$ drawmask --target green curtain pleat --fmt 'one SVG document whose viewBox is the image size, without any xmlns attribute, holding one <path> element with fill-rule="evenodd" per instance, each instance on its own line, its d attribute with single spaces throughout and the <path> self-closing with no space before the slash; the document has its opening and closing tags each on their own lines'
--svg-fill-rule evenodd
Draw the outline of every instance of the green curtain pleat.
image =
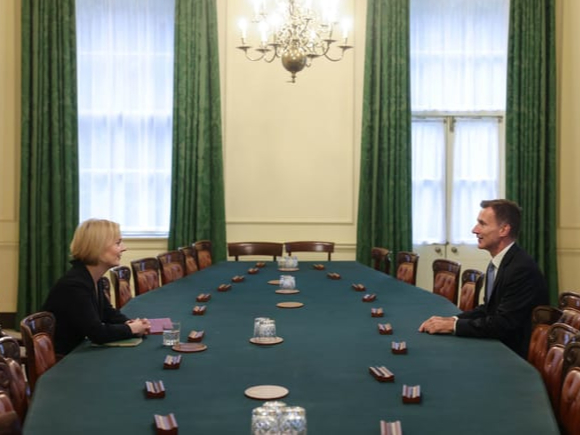
<svg viewBox="0 0 580 435">
<path fill-rule="evenodd" d="M 39 310 L 51 286 L 68 268 L 69 244 L 78 222 L 78 138 L 75 21 L 75 0 L 22 0 L 22 65 L 21 162 L 21 176 L 19 234 L 18 320 L 27 315 Z"/>
<path fill-rule="evenodd" d="M 555 0 L 511 0 L 510 9 L 506 122 L 506 196 L 518 202 L 523 210 L 523 220 L 519 243 L 535 258 L 546 277 L 550 290 L 552 304 L 558 300 L 558 285 L 556 239 L 557 158 L 556 139 L 556 69 L 555 46 Z"/>
<path fill-rule="evenodd" d="M 360 181 L 357 232 L 357 261 L 370 265 L 372 246 L 385 247 L 393 253 L 412 249 L 412 225 L 411 118 L 410 81 L 410 22 L 409 0 L 369 0 L 367 4 L 366 44 L 362 125 Z"/>
<path fill-rule="evenodd" d="M 175 51 L 173 132 L 172 194 L 169 239 L 168 245 L 171 249 L 190 244 L 196 240 L 209 239 L 212 243 L 214 261 L 226 259 L 226 238 L 221 119 L 221 109 L 217 14 L 215 0 L 176 0 Z"/>
</svg>

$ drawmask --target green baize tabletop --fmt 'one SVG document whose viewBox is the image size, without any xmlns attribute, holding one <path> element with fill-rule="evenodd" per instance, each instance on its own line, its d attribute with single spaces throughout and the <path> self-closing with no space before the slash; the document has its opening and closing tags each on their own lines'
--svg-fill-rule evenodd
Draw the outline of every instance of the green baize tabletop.
<svg viewBox="0 0 580 435">
<path fill-rule="evenodd" d="M 179 370 L 162 370 L 165 356 L 178 354 L 163 345 L 161 335 L 148 336 L 138 347 L 96 347 L 84 342 L 39 379 L 24 428 L 25 435 L 155 434 L 154 415 L 174 414 L 181 434 L 250 434 L 251 410 L 263 403 L 243 395 L 247 388 L 259 385 L 280 385 L 290 390 L 283 402 L 306 408 L 309 435 L 380 434 L 380 420 L 401 421 L 404 434 L 559 434 L 542 381 L 536 370 L 498 341 L 419 333 L 418 326 L 431 315 L 453 315 L 459 310 L 442 297 L 401 282 L 356 262 L 325 262 L 326 270 L 314 270 L 313 263 L 301 262 L 297 272 L 280 272 L 272 261 L 253 276 L 247 273 L 253 262 L 222 262 L 134 299 L 122 309 L 129 317 L 168 318 L 182 322 L 181 341 L 185 340 L 190 330 L 204 330 L 207 351 L 183 354 Z M 270 317 L 276 320 L 277 332 L 284 342 L 270 347 L 251 344 L 255 317 Z M 299 294 L 281 296 L 269 282 L 283 274 L 294 275 Z M 149 400 L 144 393 L 145 382 L 162 380 L 166 389 L 166 398 Z M 421 404 L 402 404 L 402 385 L 421 386 Z M 394 383 L 379 383 L 369 373 L 370 366 L 386 366 L 395 376 Z M 406 341 L 408 353 L 400 356 L 391 353 L 391 341 Z M 218 285 L 231 282 L 233 275 L 245 275 L 243 283 L 233 283 L 229 292 L 217 292 Z M 305 303 L 302 308 L 284 309 L 275 305 L 286 300 Z M 394 335 L 379 335 L 377 323 L 391 323 Z M 205 316 L 191 315 L 194 305 L 207 305 Z M 196 303 L 196 295 L 209 292 L 213 296 L 208 303 Z M 384 318 L 371 318 L 372 307 L 383 308 Z M 365 293 L 376 293 L 377 300 L 370 303 L 361 301 Z M 353 291 L 352 283 L 363 283 L 367 292 Z M 339 272 L 340 280 L 328 279 L 327 272 Z"/>
</svg>

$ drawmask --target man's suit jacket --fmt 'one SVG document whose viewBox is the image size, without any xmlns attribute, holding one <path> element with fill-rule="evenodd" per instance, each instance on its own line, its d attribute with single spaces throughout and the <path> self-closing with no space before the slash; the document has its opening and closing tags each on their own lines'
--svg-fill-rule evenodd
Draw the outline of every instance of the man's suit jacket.
<svg viewBox="0 0 580 435">
<path fill-rule="evenodd" d="M 133 337 L 130 327 L 124 323 L 129 319 L 123 314 L 112 306 L 106 297 L 102 288 L 95 289 L 94 282 L 90 273 L 84 264 L 78 261 L 72 261 L 73 267 L 62 277 L 58 281 L 51 290 L 43 306 L 43 310 L 52 312 L 56 317 L 55 340 L 55 350 L 57 354 L 67 354 L 87 337 L 93 342 L 99 344 Z"/>
<path fill-rule="evenodd" d="M 456 335 L 462 336 L 498 339 L 525 359 L 527 354 L 531 332 L 531 313 L 535 306 L 549 304 L 549 296 L 546 282 L 535 261 L 518 245 L 514 244 L 506 253 L 497 271 L 490 300 L 472 310 L 459 314 L 456 324 Z"/>
</svg>

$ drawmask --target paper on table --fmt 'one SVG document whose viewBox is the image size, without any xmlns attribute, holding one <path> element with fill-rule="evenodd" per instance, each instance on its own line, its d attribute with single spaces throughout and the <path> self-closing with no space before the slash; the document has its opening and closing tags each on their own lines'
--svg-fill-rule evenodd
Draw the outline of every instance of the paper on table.
<svg viewBox="0 0 580 435">
<path fill-rule="evenodd" d="M 150 334 L 161 334 L 165 326 L 171 327 L 171 319 L 169 318 L 155 318 L 153 319 L 148 319 L 151 325 Z"/>
<path fill-rule="evenodd" d="M 133 337 L 127 339 L 110 342 L 102 344 L 101 345 L 93 343 L 92 345 L 95 346 L 119 347 L 133 347 L 138 345 L 142 343 L 143 339 L 140 337 Z"/>
</svg>

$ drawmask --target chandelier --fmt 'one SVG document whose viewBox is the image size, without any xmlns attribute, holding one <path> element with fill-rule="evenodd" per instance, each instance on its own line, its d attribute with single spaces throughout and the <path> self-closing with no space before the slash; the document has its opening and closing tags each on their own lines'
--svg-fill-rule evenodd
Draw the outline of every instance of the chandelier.
<svg viewBox="0 0 580 435">
<path fill-rule="evenodd" d="M 322 57 L 334 62 L 340 61 L 344 57 L 344 52 L 352 47 L 348 42 L 348 34 L 351 24 L 348 19 L 343 19 L 340 26 L 337 19 L 338 0 L 319 0 L 320 6 L 317 10 L 312 6 L 313 0 L 271 0 L 273 7 L 267 10 L 267 0 L 253 0 L 254 15 L 251 21 L 253 28 L 249 29 L 248 21 L 242 17 L 239 23 L 241 34 L 241 45 L 236 47 L 244 52 L 247 59 L 251 61 L 258 61 L 263 60 L 269 64 L 279 57 L 285 69 L 291 73 L 291 82 L 295 84 L 296 74 L 306 67 L 310 67 L 314 59 Z M 253 46 L 248 43 L 248 30 L 252 29 L 259 42 Z M 340 39 L 334 35 L 341 30 Z M 331 56 L 331 50 L 334 46 L 336 51 Z M 339 45 L 332 45 L 340 40 Z"/>
</svg>

